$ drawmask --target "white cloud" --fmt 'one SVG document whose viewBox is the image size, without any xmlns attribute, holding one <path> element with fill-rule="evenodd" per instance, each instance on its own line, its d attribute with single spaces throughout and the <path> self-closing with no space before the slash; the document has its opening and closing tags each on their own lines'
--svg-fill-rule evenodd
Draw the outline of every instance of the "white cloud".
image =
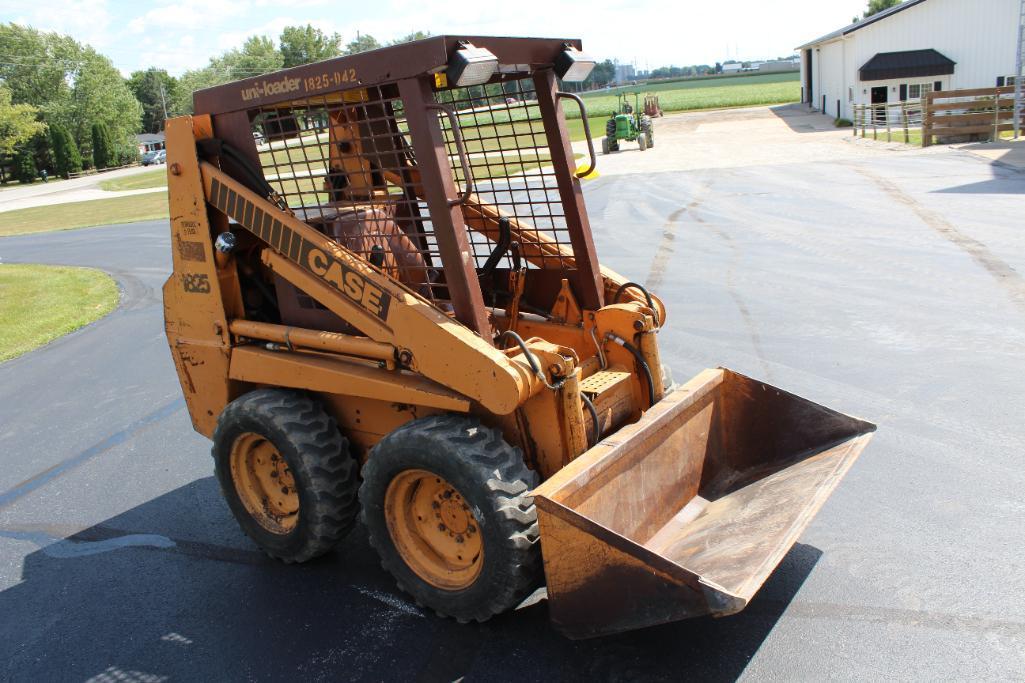
<svg viewBox="0 0 1025 683">
<path fill-rule="evenodd" d="M 638 67 L 711 63 L 731 57 L 754 59 L 788 54 L 796 45 L 841 26 L 865 7 L 865 0 L 781 0 L 733 0 L 717 3 L 694 0 L 522 0 L 512 3 L 464 3 L 454 7 L 416 0 L 385 0 L 357 5 L 330 0 L 161 0 L 145 3 L 126 0 L 46 0 L 33 7 L 24 0 L 0 0 L 0 21 L 14 21 L 68 34 L 108 55 L 124 72 L 155 65 L 176 73 L 206 64 L 210 57 L 240 45 L 250 35 L 259 34 L 276 38 L 285 25 L 310 23 L 323 30 L 339 32 L 348 43 L 358 32 L 372 35 L 384 42 L 419 29 L 438 34 L 530 35 L 582 38 L 586 49 L 596 57 L 638 62 Z"/>
</svg>

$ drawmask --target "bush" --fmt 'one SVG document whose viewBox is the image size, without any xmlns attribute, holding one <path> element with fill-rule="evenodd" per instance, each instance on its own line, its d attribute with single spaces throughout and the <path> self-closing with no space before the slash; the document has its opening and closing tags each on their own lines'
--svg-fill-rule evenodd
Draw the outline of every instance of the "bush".
<svg viewBox="0 0 1025 683">
<path fill-rule="evenodd" d="M 852 127 L 854 123 L 850 120 L 845 118 L 837 118 L 834 122 L 835 127 L 839 128 L 843 128 Z"/>
<path fill-rule="evenodd" d="M 91 132 L 93 160 L 95 168 L 101 169 L 116 165 L 116 154 L 109 129 L 104 123 L 93 123 Z"/>
<path fill-rule="evenodd" d="M 27 184 L 34 182 L 37 178 L 37 169 L 35 164 L 34 155 L 31 150 L 23 150 L 16 155 L 14 167 L 14 177 L 21 183 Z"/>
<path fill-rule="evenodd" d="M 77 147 L 71 135 L 66 128 L 59 124 L 50 124 L 50 133 L 54 157 L 55 172 L 58 176 L 69 178 L 71 173 L 79 173 L 82 169 L 82 160 Z"/>
</svg>

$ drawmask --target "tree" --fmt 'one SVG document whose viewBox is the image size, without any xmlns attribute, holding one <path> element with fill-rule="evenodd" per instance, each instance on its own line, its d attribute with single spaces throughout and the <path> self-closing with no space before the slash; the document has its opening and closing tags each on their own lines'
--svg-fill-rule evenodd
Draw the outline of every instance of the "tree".
<svg viewBox="0 0 1025 683">
<path fill-rule="evenodd" d="M 108 126 L 117 150 L 129 150 L 135 146 L 134 134 L 139 131 L 142 109 L 118 71 L 106 57 L 66 36 L 43 32 L 15 24 L 0 24 L 0 43 L 3 47 L 4 58 L 0 64 L 0 81 L 10 88 L 14 104 L 29 104 L 39 109 L 43 121 L 50 125 L 59 124 L 79 146 L 76 150 L 80 159 L 83 152 L 91 152 L 91 126 L 93 121 L 104 121 Z"/>
<path fill-rule="evenodd" d="M 92 149 L 94 165 L 97 169 L 107 168 L 116 165 L 118 160 L 110 134 L 108 127 L 103 122 L 93 123 L 92 130 Z"/>
<path fill-rule="evenodd" d="M 54 153 L 55 170 L 58 176 L 69 178 L 71 173 L 76 173 L 82 171 L 82 161 L 79 151 L 71 134 L 62 124 L 50 124 L 51 145 Z"/>
<path fill-rule="evenodd" d="M 38 109 L 28 104 L 12 104 L 12 95 L 10 89 L 0 84 L 0 154 L 7 156 L 12 156 L 18 147 L 46 129 L 45 124 L 37 120 Z"/>
<path fill-rule="evenodd" d="M 271 39 L 261 36 L 253 36 L 248 38 L 240 49 L 233 49 L 217 57 L 212 57 L 208 65 L 200 69 L 185 72 L 179 80 L 174 102 L 175 111 L 181 113 L 191 113 L 193 109 L 193 92 L 237 80 L 265 74 L 282 69 L 284 63 L 283 56 Z"/>
<path fill-rule="evenodd" d="M 337 33 L 327 34 L 308 24 L 304 26 L 288 26 L 284 28 L 279 38 L 280 51 L 283 59 L 283 67 L 287 68 L 315 62 L 336 57 L 342 54 L 341 42 L 343 38 Z"/>
<path fill-rule="evenodd" d="M 157 133 L 163 130 L 164 120 L 177 114 L 175 107 L 176 95 L 178 87 L 178 81 L 164 70 L 152 68 L 133 72 L 127 82 L 129 88 L 142 107 L 142 131 L 148 133 Z"/>
<path fill-rule="evenodd" d="M 23 150 L 18 153 L 15 159 L 14 172 L 14 176 L 20 183 L 27 184 L 34 182 L 38 174 L 33 155 L 31 151 L 27 150 Z"/>
<path fill-rule="evenodd" d="M 372 36 L 368 34 L 360 35 L 358 33 L 356 39 L 348 43 L 345 48 L 345 54 L 349 55 L 363 52 L 380 48 L 381 44 Z"/>
<path fill-rule="evenodd" d="M 612 82 L 615 78 L 615 65 L 612 61 L 608 59 L 602 62 L 596 63 L 588 77 L 584 82 L 585 88 L 599 88 L 604 87 Z"/>
<path fill-rule="evenodd" d="M 390 42 L 389 45 L 396 45 L 411 42 L 428 38 L 432 35 L 430 32 L 419 31 L 415 31 Z"/>
<path fill-rule="evenodd" d="M 864 14 L 864 18 L 867 18 L 885 10 L 900 4 L 902 0 L 868 0 L 868 6 Z"/>
</svg>

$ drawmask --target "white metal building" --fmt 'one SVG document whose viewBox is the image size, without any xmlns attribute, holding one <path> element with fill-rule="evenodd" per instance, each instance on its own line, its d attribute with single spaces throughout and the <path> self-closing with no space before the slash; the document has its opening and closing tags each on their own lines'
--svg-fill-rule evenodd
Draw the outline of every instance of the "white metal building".
<svg viewBox="0 0 1025 683">
<path fill-rule="evenodd" d="M 853 105 L 913 100 L 930 91 L 990 87 L 1012 84 L 1016 66 L 1017 32 L 1021 0 L 906 0 L 899 5 L 800 46 L 803 101 L 829 115 L 853 119 Z"/>
</svg>

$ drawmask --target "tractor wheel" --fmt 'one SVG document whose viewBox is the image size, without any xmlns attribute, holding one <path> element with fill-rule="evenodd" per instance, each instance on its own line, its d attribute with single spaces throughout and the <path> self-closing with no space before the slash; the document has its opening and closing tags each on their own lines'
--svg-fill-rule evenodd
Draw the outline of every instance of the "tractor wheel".
<svg viewBox="0 0 1025 683">
<path fill-rule="evenodd" d="M 650 117 L 645 116 L 642 120 L 642 131 L 645 135 L 648 148 L 653 148 L 655 144 L 654 138 L 653 123 Z"/>
<path fill-rule="evenodd" d="M 260 389 L 244 395 L 228 405 L 221 414 L 213 438 L 215 472 L 228 505 L 244 532 L 267 554 L 288 563 L 304 562 L 327 552 L 351 529 L 358 515 L 358 464 L 349 452 L 347 440 L 341 435 L 335 421 L 318 402 L 302 392 L 277 389 Z"/>
<path fill-rule="evenodd" d="M 616 129 L 616 122 L 614 118 L 608 121 L 606 125 L 606 136 L 609 142 L 609 150 L 613 152 L 619 151 L 619 147 Z"/>
<path fill-rule="evenodd" d="M 602 151 L 603 155 L 608 155 L 610 152 L 610 145 L 608 137 L 602 137 Z"/>
<path fill-rule="evenodd" d="M 647 149 L 647 138 L 644 133 L 640 133 L 637 137 L 637 141 L 639 150 L 643 152 Z"/>
<path fill-rule="evenodd" d="M 373 449 L 365 467 L 360 499 L 371 545 L 377 550 L 383 567 L 395 577 L 398 587 L 413 596 L 417 603 L 460 622 L 483 621 L 520 603 L 535 588 L 540 558 L 536 512 L 532 499 L 525 495 L 538 483 L 537 475 L 526 467 L 519 449 L 507 445 L 499 431 L 482 425 L 477 418 L 454 415 L 437 415 L 411 421 L 386 436 Z"/>
</svg>

